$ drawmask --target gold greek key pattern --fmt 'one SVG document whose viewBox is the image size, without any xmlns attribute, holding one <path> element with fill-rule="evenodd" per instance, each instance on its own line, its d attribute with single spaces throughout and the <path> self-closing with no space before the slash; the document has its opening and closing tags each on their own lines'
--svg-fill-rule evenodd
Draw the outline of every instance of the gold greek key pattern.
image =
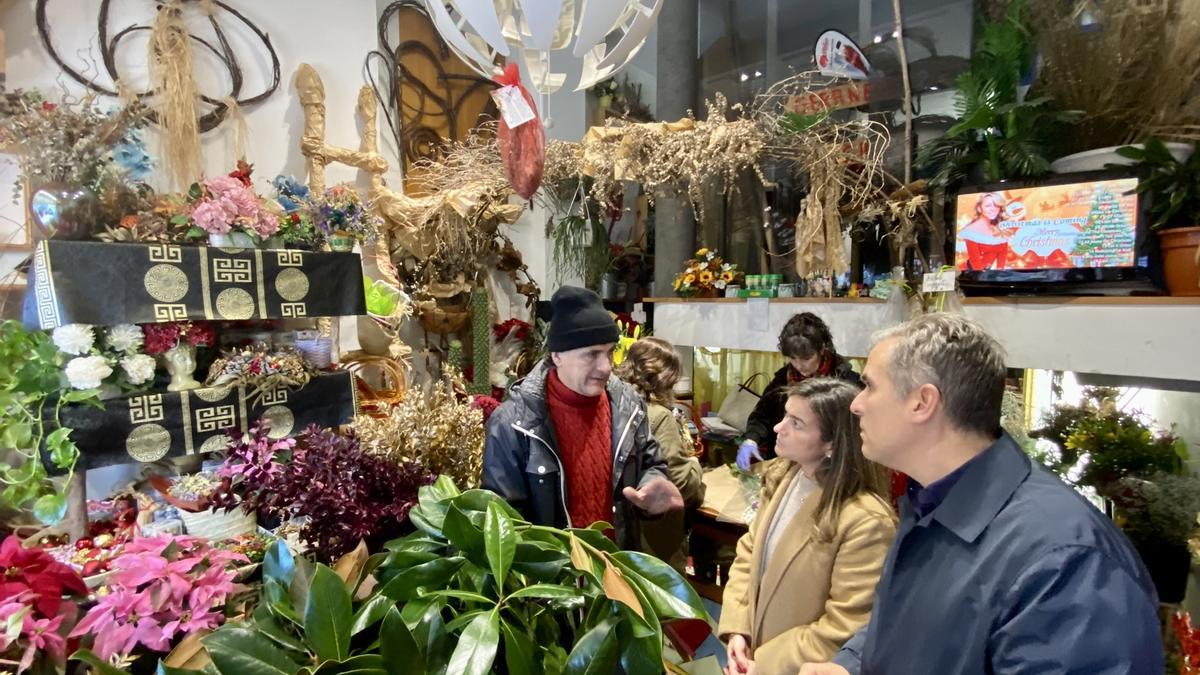
<svg viewBox="0 0 1200 675">
<path fill-rule="evenodd" d="M 302 252 L 297 250 L 291 250 L 283 249 L 277 251 L 277 264 L 281 267 L 299 267 L 303 265 L 304 256 Z"/>
<path fill-rule="evenodd" d="M 50 259 L 47 253 L 48 242 L 44 241 L 39 243 L 35 252 L 34 267 L 37 271 L 35 275 L 35 295 L 40 325 L 44 329 L 57 328 L 60 324 L 60 317 L 55 296 Z"/>
<path fill-rule="evenodd" d="M 201 292 L 204 309 L 204 315 L 206 319 L 211 320 L 215 318 L 213 307 L 213 300 L 211 296 L 211 286 L 209 278 L 208 251 L 208 247 L 204 246 L 199 247 L 200 266 Z"/>
<path fill-rule="evenodd" d="M 200 408 L 195 411 L 196 419 L 196 425 L 195 432 L 200 433 L 208 433 L 233 426 L 236 420 L 235 409 L 233 405 L 225 405 L 208 408 Z"/>
<path fill-rule="evenodd" d="M 261 397 L 261 405 L 266 406 L 280 405 L 288 403 L 288 388 L 280 388 L 264 392 Z"/>
<path fill-rule="evenodd" d="M 148 246 L 149 258 L 152 262 L 173 263 L 182 263 L 182 248 L 178 246 L 174 246 L 165 244 Z"/>
<path fill-rule="evenodd" d="M 226 258 L 215 258 L 214 262 L 214 282 L 219 283 L 249 283 L 253 280 L 252 269 L 252 264 L 250 260 L 246 260 Z"/>
<path fill-rule="evenodd" d="M 137 396 L 129 398 L 129 410 L 130 422 L 134 425 L 159 421 L 164 419 L 163 398 L 162 394 L 151 394 L 149 395 Z"/>
<path fill-rule="evenodd" d="M 187 317 L 187 306 L 184 304 L 154 304 L 154 317 L 157 322 L 176 321 L 185 320 Z"/>
<path fill-rule="evenodd" d="M 256 277 L 256 283 L 259 315 L 265 317 L 268 315 L 265 290 L 264 275 L 263 271 L 265 268 L 263 261 L 263 251 L 260 249 L 254 249 L 254 259 L 259 272 Z"/>
<path fill-rule="evenodd" d="M 281 303 L 281 316 L 285 318 L 307 317 L 306 303 L 300 302 L 298 303 Z"/>
</svg>

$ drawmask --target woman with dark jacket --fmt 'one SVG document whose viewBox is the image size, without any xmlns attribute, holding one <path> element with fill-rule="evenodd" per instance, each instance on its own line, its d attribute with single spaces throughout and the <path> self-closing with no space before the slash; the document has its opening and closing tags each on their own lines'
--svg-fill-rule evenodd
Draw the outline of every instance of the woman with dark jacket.
<svg viewBox="0 0 1200 675">
<path fill-rule="evenodd" d="M 814 377 L 832 377 L 850 382 L 861 388 L 861 380 L 847 360 L 836 352 L 830 330 L 823 320 L 808 311 L 792 316 L 779 336 L 779 348 L 789 363 L 776 372 L 748 419 L 747 426 L 737 453 L 737 465 L 743 469 L 748 468 L 754 459 L 761 460 L 776 457 L 774 447 L 776 439 L 774 428 L 785 416 L 786 391 L 788 387 Z"/>
</svg>

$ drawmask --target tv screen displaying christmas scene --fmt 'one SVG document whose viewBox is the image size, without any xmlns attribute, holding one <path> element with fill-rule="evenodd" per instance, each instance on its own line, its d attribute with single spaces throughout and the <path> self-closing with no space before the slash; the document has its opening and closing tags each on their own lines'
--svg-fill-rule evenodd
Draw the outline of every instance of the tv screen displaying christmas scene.
<svg viewBox="0 0 1200 675">
<path fill-rule="evenodd" d="M 1105 268 L 1134 267 L 1138 209 L 1137 178 L 1117 179 L 959 194 L 956 201 L 956 266 L 961 270 Z"/>
</svg>

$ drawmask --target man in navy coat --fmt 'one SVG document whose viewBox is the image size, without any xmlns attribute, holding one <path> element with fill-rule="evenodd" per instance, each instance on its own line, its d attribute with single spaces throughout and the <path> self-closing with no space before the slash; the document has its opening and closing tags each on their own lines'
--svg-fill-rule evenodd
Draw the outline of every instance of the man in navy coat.
<svg viewBox="0 0 1200 675">
<path fill-rule="evenodd" d="M 902 499 L 900 527 L 884 566 L 870 623 L 844 646 L 831 664 L 806 664 L 801 675 L 854 674 L 1081 673 L 1162 674 L 1164 665 L 1156 596 L 1151 580 L 1130 542 L 1106 516 L 1042 466 L 1030 460 L 999 425 L 1005 375 L 1001 346 L 973 321 L 957 315 L 928 315 L 884 333 L 870 353 L 863 375 L 865 388 L 850 407 L 861 419 L 864 456 L 910 476 L 907 499 Z"/>
</svg>

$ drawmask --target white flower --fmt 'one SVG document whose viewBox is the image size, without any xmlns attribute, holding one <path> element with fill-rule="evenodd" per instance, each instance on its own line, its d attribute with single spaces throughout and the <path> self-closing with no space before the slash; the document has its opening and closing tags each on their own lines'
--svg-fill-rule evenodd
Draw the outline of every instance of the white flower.
<svg viewBox="0 0 1200 675">
<path fill-rule="evenodd" d="M 130 384 L 135 385 L 140 385 L 150 381 L 154 378 L 156 363 L 154 358 L 150 356 L 141 354 L 121 358 L 120 364 Z"/>
<path fill-rule="evenodd" d="M 707 253 L 706 258 L 706 259 L 710 261 L 714 259 L 716 254 L 711 251 Z"/>
<path fill-rule="evenodd" d="M 52 334 L 52 340 L 57 347 L 65 353 L 76 356 L 86 354 L 92 349 L 95 340 L 92 326 L 85 324 L 68 324 L 55 329 Z"/>
<path fill-rule="evenodd" d="M 104 358 L 100 356 L 77 357 L 68 362 L 65 370 L 68 380 L 73 388 L 81 390 L 99 388 L 102 380 L 110 376 L 113 371 Z"/>
<path fill-rule="evenodd" d="M 726 286 L 726 282 L 723 280 L 718 279 L 718 280 L 714 282 L 714 286 L 718 289 L 724 289 Z"/>
<path fill-rule="evenodd" d="M 138 326 L 133 324 L 121 324 L 112 327 L 109 331 L 107 337 L 107 344 L 114 350 L 127 354 L 132 354 L 136 352 L 142 347 L 144 340 L 143 330 Z"/>
</svg>

